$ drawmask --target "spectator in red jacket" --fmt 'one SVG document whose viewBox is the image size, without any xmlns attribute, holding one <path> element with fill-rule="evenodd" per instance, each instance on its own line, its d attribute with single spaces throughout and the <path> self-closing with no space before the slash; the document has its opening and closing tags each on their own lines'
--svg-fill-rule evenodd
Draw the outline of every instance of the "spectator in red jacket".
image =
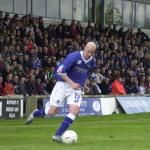
<svg viewBox="0 0 150 150">
<path fill-rule="evenodd" d="M 9 73 L 6 78 L 6 80 L 4 84 L 4 92 L 3 90 L 4 94 L 5 95 L 14 95 L 14 87 L 12 83 L 12 77 L 13 77 L 12 73 Z"/>
<path fill-rule="evenodd" d="M 115 78 L 115 79 L 112 83 L 112 94 L 115 95 L 119 95 L 126 94 L 126 92 L 123 84 L 122 83 L 122 77 L 120 75 L 116 75 Z"/>
</svg>

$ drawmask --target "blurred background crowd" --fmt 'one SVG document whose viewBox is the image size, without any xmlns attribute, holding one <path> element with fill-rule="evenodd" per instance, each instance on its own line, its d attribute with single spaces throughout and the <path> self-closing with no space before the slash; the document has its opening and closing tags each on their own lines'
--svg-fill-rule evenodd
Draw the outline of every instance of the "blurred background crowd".
<svg viewBox="0 0 150 150">
<path fill-rule="evenodd" d="M 124 27 L 118 27 L 115 25 L 108 26 L 102 29 L 96 24 L 92 25 L 89 21 L 88 26 L 84 27 L 78 22 L 72 20 L 71 24 L 67 24 L 65 19 L 59 24 L 50 24 L 47 26 L 44 25 L 43 17 L 35 17 L 30 15 L 26 15 L 20 18 L 16 13 L 13 17 L 8 13 L 0 12 L 0 96 L 7 95 L 24 94 L 22 95 L 50 94 L 53 87 L 56 82 L 54 75 L 55 67 L 60 64 L 68 53 L 75 51 L 83 50 L 86 43 L 91 40 L 97 41 L 98 45 L 95 56 L 96 60 L 97 68 L 93 70 L 93 71 L 86 83 L 84 93 L 91 95 L 100 94 L 107 95 L 112 93 L 112 86 L 114 81 L 116 80 L 120 82 L 124 88 L 125 93 L 117 93 L 120 94 L 150 94 L 150 51 L 149 47 L 146 47 L 144 43 L 149 40 L 149 37 L 140 29 L 135 30 L 132 28 L 125 29 Z"/>
</svg>

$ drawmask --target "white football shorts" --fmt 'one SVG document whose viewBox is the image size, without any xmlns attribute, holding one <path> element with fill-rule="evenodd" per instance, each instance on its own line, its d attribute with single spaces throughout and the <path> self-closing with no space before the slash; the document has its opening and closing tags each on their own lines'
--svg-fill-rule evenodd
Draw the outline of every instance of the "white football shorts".
<svg viewBox="0 0 150 150">
<path fill-rule="evenodd" d="M 68 104 L 75 104 L 79 106 L 80 106 L 82 99 L 82 94 L 83 94 L 82 90 L 78 89 L 80 90 L 75 90 L 71 87 L 70 86 L 68 83 L 60 81 L 57 81 L 57 82 L 54 87 L 50 96 L 50 105 L 52 105 L 58 107 L 63 107 L 66 100 L 67 105 Z"/>
</svg>

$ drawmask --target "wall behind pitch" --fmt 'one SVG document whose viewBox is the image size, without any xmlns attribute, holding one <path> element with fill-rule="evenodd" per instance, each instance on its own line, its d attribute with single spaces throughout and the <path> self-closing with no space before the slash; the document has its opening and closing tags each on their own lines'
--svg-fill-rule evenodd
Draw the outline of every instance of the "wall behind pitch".
<svg viewBox="0 0 150 150">
<path fill-rule="evenodd" d="M 117 107 L 117 103 L 115 97 L 107 97 L 109 98 L 105 97 L 107 98 L 100 98 L 101 108 L 102 115 L 109 115 L 114 113 Z"/>
</svg>

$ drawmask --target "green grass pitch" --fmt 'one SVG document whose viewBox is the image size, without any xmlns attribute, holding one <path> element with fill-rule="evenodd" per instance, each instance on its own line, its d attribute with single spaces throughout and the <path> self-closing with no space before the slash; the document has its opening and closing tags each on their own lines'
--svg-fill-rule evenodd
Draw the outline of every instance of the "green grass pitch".
<svg viewBox="0 0 150 150">
<path fill-rule="evenodd" d="M 78 134 L 78 140 L 76 144 L 69 145 L 65 144 L 59 144 L 52 141 L 51 138 L 55 131 L 58 127 L 61 122 L 62 122 L 63 118 L 41 118 L 37 119 L 30 125 L 25 125 L 25 119 L 15 120 L 8 120 L 0 119 L 0 150 L 150 150 L 150 113 L 143 113 L 145 114 L 127 115 L 119 114 L 107 116 L 98 116 L 78 117 L 70 129 L 75 130 Z"/>
</svg>

